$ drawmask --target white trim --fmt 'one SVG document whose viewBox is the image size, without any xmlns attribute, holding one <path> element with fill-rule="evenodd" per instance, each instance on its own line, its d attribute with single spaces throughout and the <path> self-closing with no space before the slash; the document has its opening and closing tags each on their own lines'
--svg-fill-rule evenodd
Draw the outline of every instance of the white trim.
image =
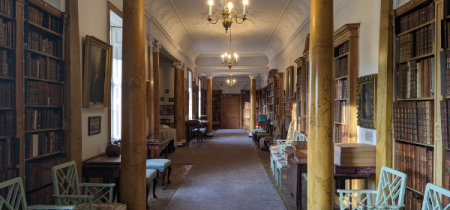
<svg viewBox="0 0 450 210">
<path fill-rule="evenodd" d="M 277 22 L 274 26 L 274 28 L 273 28 L 271 33 L 266 42 L 262 50 L 262 53 L 264 53 L 264 51 L 266 48 L 269 42 L 272 37 L 275 30 L 281 20 L 281 19 L 284 15 L 291 1 L 292 0 L 289 0 L 280 16 L 277 21 Z"/>
<path fill-rule="evenodd" d="M 187 31 L 194 42 L 198 49 L 200 54 L 202 53 L 201 50 L 201 49 L 198 45 L 197 41 L 195 39 L 192 35 L 191 33 L 186 26 L 185 22 L 183 20 L 179 14 L 175 6 L 172 1 L 173 0 L 170 0 L 170 2 L 176 13 L 179 19 L 180 19 L 186 30 Z"/>
</svg>

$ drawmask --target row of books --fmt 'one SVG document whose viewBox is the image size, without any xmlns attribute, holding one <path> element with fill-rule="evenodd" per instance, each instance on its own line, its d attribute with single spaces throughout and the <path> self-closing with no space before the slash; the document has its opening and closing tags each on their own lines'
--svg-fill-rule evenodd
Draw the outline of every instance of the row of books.
<svg viewBox="0 0 450 210">
<path fill-rule="evenodd" d="M 54 189 L 52 185 L 47 187 L 46 187 L 41 190 L 30 193 L 29 194 L 28 205 L 54 205 L 55 201 L 54 194 Z"/>
<path fill-rule="evenodd" d="M 1 50 L 0 48 L 0 76 L 11 77 L 13 76 L 12 71 L 12 61 L 10 56 L 8 56 L 8 54 L 6 50 Z"/>
<path fill-rule="evenodd" d="M 338 78 L 342 77 L 347 76 L 349 71 L 348 68 L 349 68 L 348 63 L 348 56 L 345 57 L 337 59 L 335 59 L 334 67 L 335 69 L 335 77 Z"/>
<path fill-rule="evenodd" d="M 399 56 L 400 62 L 406 61 L 414 57 L 429 54 L 433 52 L 433 45 L 434 41 L 433 34 L 433 30 L 432 26 L 426 26 L 414 32 L 408 33 L 403 35 L 399 37 Z"/>
<path fill-rule="evenodd" d="M 1 156 L 0 163 L 0 169 L 9 168 L 14 167 L 16 164 L 14 160 L 14 140 L 10 139 L 12 138 L 6 138 L 8 139 L 0 140 L 0 158 Z"/>
<path fill-rule="evenodd" d="M 408 178 L 406 182 L 406 186 L 416 190 L 424 194 L 426 185 L 428 183 L 433 183 L 433 150 L 429 149 L 426 147 L 398 142 L 395 142 L 395 163 L 396 169 L 405 173 Z"/>
<path fill-rule="evenodd" d="M 0 183 L 6 181 L 10 180 L 17 177 L 18 175 L 17 170 L 15 169 L 9 169 L 7 170 L 0 170 Z M 0 196 L 3 196 L 1 197 L 6 198 L 9 189 L 7 188 L 2 188 L 4 189 L 0 189 Z"/>
<path fill-rule="evenodd" d="M 409 33 L 399 37 L 399 60 L 402 61 L 408 60 L 414 57 L 414 35 L 413 33 Z"/>
<path fill-rule="evenodd" d="M 63 146 L 64 140 L 63 132 L 57 132 L 54 131 L 50 132 L 41 132 L 39 133 L 26 135 L 26 141 L 25 145 L 26 149 L 26 158 L 32 158 L 44 155 L 58 152 L 63 150 Z"/>
<path fill-rule="evenodd" d="M 25 71 L 26 76 L 44 79 L 52 80 L 57 81 L 61 81 L 61 67 L 60 62 L 52 59 L 51 58 L 47 60 L 47 58 L 43 56 L 38 56 L 32 57 L 31 53 L 27 53 L 27 58 L 26 73 Z"/>
<path fill-rule="evenodd" d="M 0 136 L 10 136 L 15 135 L 15 119 L 14 112 L 12 111 L 1 111 L 0 114 Z"/>
<path fill-rule="evenodd" d="M 28 38 L 27 47 L 30 49 L 38 51 L 44 53 L 52 55 L 56 57 L 60 58 L 62 54 L 62 43 L 60 39 L 55 40 L 51 40 L 43 35 L 33 31 L 28 31 Z"/>
<path fill-rule="evenodd" d="M 0 13 L 2 13 L 10 16 L 14 16 L 14 5 L 15 5 L 13 0 L 0 0 Z"/>
<path fill-rule="evenodd" d="M 6 46 L 9 47 L 13 47 L 15 46 L 15 42 L 16 26 L 15 22 L 11 21 L 3 20 L 5 19 L 0 18 L 0 45 Z"/>
<path fill-rule="evenodd" d="M 26 91 L 25 95 L 26 99 L 26 105 L 43 105 L 62 106 L 64 103 L 64 86 L 41 81 L 36 81 L 26 80 L 25 83 Z"/>
<path fill-rule="evenodd" d="M 3 82 L 5 83 L 0 83 L 0 107 L 13 107 L 15 103 L 14 104 L 15 100 L 14 93 L 15 87 L 13 82 Z"/>
<path fill-rule="evenodd" d="M 335 143 L 349 143 L 348 132 L 348 125 L 345 125 L 337 124 L 335 128 Z"/>
<path fill-rule="evenodd" d="M 53 182 L 52 178 L 51 169 L 53 166 L 61 164 L 66 162 L 66 158 L 64 157 L 59 157 L 61 158 L 48 159 L 38 162 L 28 162 L 26 165 L 26 173 L 28 178 L 26 180 L 26 185 L 27 191 L 29 191 L 52 183 Z"/>
<path fill-rule="evenodd" d="M 450 149 L 450 124 L 450 100 L 444 100 L 440 102 L 440 106 L 441 122 L 442 134 L 442 138 L 443 148 L 445 148 Z"/>
<path fill-rule="evenodd" d="M 348 112 L 348 102 L 346 101 L 335 101 L 335 122 L 344 123 L 348 123 L 348 116 L 347 118 Z"/>
<path fill-rule="evenodd" d="M 343 99 L 348 98 L 348 80 L 346 79 L 340 79 L 335 82 L 335 98 L 338 99 Z"/>
<path fill-rule="evenodd" d="M 429 58 L 418 61 L 411 61 L 407 63 L 403 63 L 398 65 L 398 67 L 395 71 L 395 82 L 396 98 L 403 99 L 415 98 L 434 97 L 434 72 L 433 68 L 434 64 L 434 58 Z"/>
<path fill-rule="evenodd" d="M 430 145 L 434 145 L 434 102 L 432 101 L 411 101 L 409 102 L 394 102 L 393 106 L 394 110 L 393 120 L 394 134 L 394 138 L 398 140 L 408 141 Z"/>
<path fill-rule="evenodd" d="M 335 52 L 335 57 L 343 55 L 349 52 L 349 42 L 347 41 L 336 48 L 337 52 Z"/>
<path fill-rule="evenodd" d="M 444 171 L 444 185 L 443 187 L 448 190 L 450 190 L 450 152 L 449 150 L 445 150 L 445 154 Z M 449 204 L 450 204 L 450 197 L 444 196 L 443 203 L 445 206 Z"/>
<path fill-rule="evenodd" d="M 49 14 L 45 14 L 37 9 L 30 6 L 28 6 L 28 21 L 46 28 L 58 33 L 62 33 L 61 26 L 61 22 L 60 18 L 53 17 L 53 16 Z"/>
<path fill-rule="evenodd" d="M 446 49 L 450 47 L 450 21 L 448 20 L 443 20 L 442 22 L 442 26 L 441 26 L 443 31 L 442 38 L 442 48 Z"/>
<path fill-rule="evenodd" d="M 405 210 L 420 210 L 422 209 L 423 197 L 418 195 L 412 191 L 408 190 L 404 193 L 406 193 L 405 202 Z"/>
<path fill-rule="evenodd" d="M 41 129 L 60 128 L 62 127 L 62 122 L 63 118 L 62 113 L 60 110 L 56 110 L 44 108 L 43 109 L 27 108 L 26 111 L 26 116 L 25 120 L 26 124 L 26 130 L 28 131 Z"/>
<path fill-rule="evenodd" d="M 400 33 L 411 29 L 431 21 L 435 19 L 435 4 L 433 1 L 432 3 L 413 12 L 400 18 Z"/>
<path fill-rule="evenodd" d="M 450 95 L 450 51 L 446 51 L 446 59 L 445 76 L 445 89 L 446 87 L 445 91 L 445 95 Z"/>
</svg>

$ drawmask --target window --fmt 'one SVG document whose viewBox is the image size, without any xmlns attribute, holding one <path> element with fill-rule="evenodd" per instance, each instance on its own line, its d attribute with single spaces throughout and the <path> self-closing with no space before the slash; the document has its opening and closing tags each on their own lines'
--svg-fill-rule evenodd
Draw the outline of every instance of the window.
<svg viewBox="0 0 450 210">
<path fill-rule="evenodd" d="M 188 86 L 189 108 L 189 120 L 192 120 L 193 118 L 193 100 L 192 93 L 193 95 L 192 82 L 192 71 L 188 70 Z"/>
<path fill-rule="evenodd" d="M 201 96 L 202 98 L 201 91 L 202 91 L 201 80 L 202 79 L 198 78 L 198 119 L 201 119 Z"/>
<path fill-rule="evenodd" d="M 113 47 L 113 62 L 112 67 L 111 90 L 111 141 L 117 141 L 121 139 L 121 123 L 122 121 L 121 117 L 122 107 L 122 17 L 111 10 L 109 15 L 110 27 L 110 43 Z"/>
</svg>

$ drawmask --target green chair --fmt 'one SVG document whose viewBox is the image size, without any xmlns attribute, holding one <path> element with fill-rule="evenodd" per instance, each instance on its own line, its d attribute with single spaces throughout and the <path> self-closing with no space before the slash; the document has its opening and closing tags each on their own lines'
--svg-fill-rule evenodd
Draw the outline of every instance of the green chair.
<svg viewBox="0 0 450 210">
<path fill-rule="evenodd" d="M 6 193 L 6 195 L 4 198 L 2 194 L 0 194 L 0 209 L 15 210 L 20 210 L 18 209 L 25 210 L 74 210 L 76 206 L 70 205 L 71 206 L 45 205 L 38 205 L 28 206 L 26 200 L 22 179 L 19 177 L 0 183 L 0 190 L 4 190 Z"/>
<path fill-rule="evenodd" d="M 273 145 L 269 147 L 270 155 L 270 160 L 272 172 L 275 177 L 276 167 L 276 162 L 283 159 L 281 156 L 285 148 L 287 140 L 293 140 L 298 138 L 299 133 L 298 131 L 294 131 L 294 134 L 293 139 L 283 140 L 275 140 L 277 141 L 277 145 Z M 293 130 L 290 129 L 287 136 L 289 137 L 293 134 L 289 133 Z M 279 150 L 279 147 L 282 147 L 281 150 Z M 294 122 L 291 122 L 291 127 L 293 123 Z"/>
<path fill-rule="evenodd" d="M 276 168 L 275 175 L 276 184 L 278 185 L 280 191 L 282 190 L 283 178 L 283 174 L 287 172 L 288 166 L 287 161 L 288 163 L 288 158 L 284 153 L 286 147 L 291 145 L 292 141 L 297 140 L 299 135 L 299 131 L 295 130 L 294 132 L 294 136 L 293 140 L 276 140 L 277 141 L 278 149 L 279 150 L 278 155 L 274 154 L 273 160 L 275 163 Z"/>
<path fill-rule="evenodd" d="M 154 169 L 159 171 L 162 175 L 162 189 L 165 190 L 165 177 L 167 173 L 167 179 L 168 179 L 167 183 L 170 184 L 170 176 L 172 169 L 171 164 L 171 160 L 169 159 L 147 159 L 146 162 L 146 168 L 149 169 Z"/>
<path fill-rule="evenodd" d="M 151 182 L 153 182 L 153 198 L 155 198 L 156 200 L 157 197 L 155 193 L 155 189 L 157 184 L 158 176 L 158 171 L 154 169 L 146 169 L 146 195 L 147 201 L 149 196 L 150 186 Z M 148 202 L 146 202 L 146 206 L 148 210 L 149 209 Z"/>
<path fill-rule="evenodd" d="M 340 196 L 340 210 L 349 209 L 353 210 L 386 209 L 404 209 L 405 192 L 407 175 L 399 171 L 383 166 L 381 170 L 379 181 L 378 190 L 340 190 L 342 189 L 337 190 Z M 376 195 L 376 199 L 373 205 L 370 195 L 372 194 Z M 356 203 L 351 203 L 352 199 L 356 201 Z"/>
<path fill-rule="evenodd" d="M 76 205 L 78 209 L 86 209 L 93 210 L 93 204 L 97 207 L 101 206 L 102 207 L 106 206 L 112 209 L 126 209 L 126 204 L 113 204 L 113 189 L 116 185 L 114 183 L 108 184 L 78 183 L 78 177 L 75 160 L 66 163 L 54 166 L 51 168 L 53 181 L 54 195 L 57 205 Z"/>
<path fill-rule="evenodd" d="M 444 197 L 450 197 L 450 191 L 439 187 L 433 184 L 429 183 L 426 186 L 423 202 L 422 206 L 422 210 L 449 210 L 450 208 L 450 203 L 445 206 L 443 206 L 440 196 Z"/>
</svg>

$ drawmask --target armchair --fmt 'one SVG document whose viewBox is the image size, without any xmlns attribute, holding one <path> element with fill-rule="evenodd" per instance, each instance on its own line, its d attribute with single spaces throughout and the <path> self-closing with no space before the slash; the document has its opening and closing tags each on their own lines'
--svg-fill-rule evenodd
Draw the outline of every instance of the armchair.
<svg viewBox="0 0 450 210">
<path fill-rule="evenodd" d="M 74 210 L 76 206 L 69 205 L 71 206 L 43 205 L 28 206 L 26 200 L 22 179 L 19 177 L 0 183 L 0 190 L 5 190 L 6 194 L 6 197 L 3 197 L 0 193 L 0 209 L 15 210 L 20 210 L 18 209 L 27 210 L 46 210 L 44 209 L 51 210 Z"/>
<path fill-rule="evenodd" d="M 404 203 L 406 183 L 407 175 L 403 173 L 387 167 L 383 166 L 381 170 L 379 181 L 378 190 L 337 190 L 340 196 L 340 210 L 348 209 L 355 210 L 378 209 L 405 209 Z M 371 199 L 371 195 L 376 195 L 375 203 L 373 204 Z M 356 203 L 352 203 L 352 199 L 356 201 Z"/>
<path fill-rule="evenodd" d="M 52 174 L 55 200 L 58 205 L 76 205 L 78 209 L 86 209 L 93 210 L 93 205 L 96 204 L 103 206 L 105 205 L 113 207 L 113 209 L 126 209 L 126 204 L 113 204 L 113 188 L 116 186 L 113 183 L 109 184 L 78 183 L 78 178 L 75 160 L 52 167 Z M 80 189 L 84 189 L 83 193 L 81 193 Z"/>
<path fill-rule="evenodd" d="M 450 209 L 450 203 L 445 206 L 443 206 L 443 204 L 441 200 L 440 195 L 442 195 L 442 197 L 450 197 L 450 191 L 439 187 L 433 184 L 429 183 L 426 186 L 423 202 L 421 210 L 446 210 Z"/>
</svg>

